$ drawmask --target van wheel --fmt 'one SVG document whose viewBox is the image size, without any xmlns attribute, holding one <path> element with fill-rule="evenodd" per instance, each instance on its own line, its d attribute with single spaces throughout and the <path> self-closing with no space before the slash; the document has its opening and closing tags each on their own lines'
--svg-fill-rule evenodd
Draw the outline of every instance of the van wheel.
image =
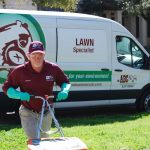
<svg viewBox="0 0 150 150">
<path fill-rule="evenodd" d="M 145 111 L 149 113 L 150 113 L 150 91 L 149 91 L 144 94 L 143 95 L 140 99 L 137 105 L 137 109 L 140 111 Z"/>
</svg>

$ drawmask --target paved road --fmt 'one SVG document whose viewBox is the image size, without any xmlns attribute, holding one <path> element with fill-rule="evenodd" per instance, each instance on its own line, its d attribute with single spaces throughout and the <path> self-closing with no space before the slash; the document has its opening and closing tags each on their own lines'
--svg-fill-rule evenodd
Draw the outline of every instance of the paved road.
<svg viewBox="0 0 150 150">
<path fill-rule="evenodd" d="M 132 114 L 136 113 L 136 111 L 135 107 L 131 106 L 121 106 L 117 107 L 102 107 L 92 108 L 88 109 L 90 108 L 82 109 L 68 109 L 64 111 L 60 110 L 56 110 L 56 115 L 59 120 L 59 117 L 82 117 L 86 116 L 101 115 L 107 115 L 124 114 Z M 19 115 L 18 115 L 14 113 L 0 113 L 0 124 L 20 124 L 20 120 Z"/>
</svg>

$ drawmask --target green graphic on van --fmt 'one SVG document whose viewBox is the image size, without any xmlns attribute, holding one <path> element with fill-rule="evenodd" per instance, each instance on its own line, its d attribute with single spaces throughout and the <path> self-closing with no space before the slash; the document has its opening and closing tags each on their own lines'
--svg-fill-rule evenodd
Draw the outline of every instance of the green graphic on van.
<svg viewBox="0 0 150 150">
<path fill-rule="evenodd" d="M 3 68 L 1 69 L 0 70 L 0 84 L 3 84 L 5 81 L 7 77 L 8 73 L 10 70 L 11 69 L 8 69 L 4 68 L 6 69 Z"/>
<path fill-rule="evenodd" d="M 112 75 L 112 72 L 110 71 L 65 71 L 65 73 L 69 78 L 71 83 L 72 82 L 109 82 L 113 79 L 111 79 Z"/>
<path fill-rule="evenodd" d="M 39 40 L 43 42 L 45 46 L 45 40 L 43 32 L 39 24 L 33 17 L 29 15 L 13 14 L 9 14 L 1 13 L 0 16 L 0 65 L 3 66 L 7 65 L 8 66 L 16 66 L 21 64 L 27 61 L 26 53 L 28 50 L 29 45 L 31 41 L 35 40 Z"/>
<path fill-rule="evenodd" d="M 0 76 L 0 84 L 3 84 L 4 83 L 6 79 L 5 78 L 1 78 Z"/>
</svg>

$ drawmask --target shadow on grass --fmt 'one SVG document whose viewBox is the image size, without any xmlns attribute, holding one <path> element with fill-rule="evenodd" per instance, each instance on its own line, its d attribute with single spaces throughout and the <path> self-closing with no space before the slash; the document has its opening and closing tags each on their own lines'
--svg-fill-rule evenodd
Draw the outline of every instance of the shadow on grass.
<svg viewBox="0 0 150 150">
<path fill-rule="evenodd" d="M 7 131 L 8 131 L 15 128 L 16 129 L 22 128 L 21 125 L 17 125 L 7 124 L 3 125 L 5 124 L 0 124 L 0 131 L 4 130 Z"/>
<path fill-rule="evenodd" d="M 136 111 L 135 107 L 131 106 L 122 106 L 118 107 L 102 107 L 83 109 L 68 109 L 64 111 L 60 110 L 56 110 L 56 111 L 55 115 L 59 122 L 63 127 L 82 126 L 90 125 L 109 124 L 117 122 L 123 122 L 135 120 L 143 117 L 149 115 L 148 113 L 144 112 L 140 112 L 140 113 Z M 20 119 L 18 114 L 0 114 L 0 130 L 9 130 L 13 128 L 21 128 L 21 126 Z"/>
<path fill-rule="evenodd" d="M 8 114 L 4 113 L 0 113 L 0 131 L 3 130 L 7 131 L 12 129 L 15 128 L 21 128 L 21 125 L 19 115 L 14 113 L 10 113 Z"/>
<path fill-rule="evenodd" d="M 128 114 L 122 115 L 124 114 L 120 115 L 115 115 L 111 116 L 105 115 L 97 115 L 89 117 L 87 116 L 88 117 L 75 118 L 71 118 L 69 117 L 64 119 L 63 117 L 63 119 L 59 119 L 59 121 L 62 125 L 64 127 L 78 126 L 82 125 L 80 126 L 92 125 L 90 126 L 94 125 L 107 124 L 111 124 L 117 122 L 123 122 L 135 120 L 143 117 L 149 115 L 144 113 L 141 114 L 137 113 L 138 114 L 126 115 Z"/>
<path fill-rule="evenodd" d="M 136 107 L 124 107 L 120 106 L 122 107 L 110 107 L 100 108 L 96 108 L 92 110 L 91 109 L 87 110 L 79 110 L 79 112 L 74 114 L 66 115 L 58 113 L 58 117 L 59 121 L 62 125 L 63 127 L 67 127 L 85 125 L 83 126 L 90 125 L 108 124 L 111 124 L 117 122 L 123 122 L 135 120 L 143 117 L 146 116 L 150 115 L 149 113 L 143 112 L 137 112 L 135 108 Z M 69 112 L 67 113 L 69 114 Z"/>
</svg>

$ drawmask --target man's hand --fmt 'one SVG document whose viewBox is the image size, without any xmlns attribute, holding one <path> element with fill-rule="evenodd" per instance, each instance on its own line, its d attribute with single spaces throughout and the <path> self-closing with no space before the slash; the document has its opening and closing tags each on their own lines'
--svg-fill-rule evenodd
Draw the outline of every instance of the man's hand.
<svg viewBox="0 0 150 150">
<path fill-rule="evenodd" d="M 26 92 L 22 92 L 18 91 L 12 87 L 11 87 L 7 90 L 7 94 L 9 98 L 16 99 L 20 99 L 22 101 L 28 101 L 29 103 L 30 98 L 30 94 Z"/>
<path fill-rule="evenodd" d="M 20 92 L 20 97 L 21 101 L 28 101 L 29 103 L 30 97 L 29 93 L 25 92 Z"/>
<path fill-rule="evenodd" d="M 57 96 L 57 99 L 55 100 L 59 101 L 64 100 L 68 98 L 68 91 L 60 91 Z"/>
<path fill-rule="evenodd" d="M 68 97 L 69 90 L 71 86 L 71 84 L 65 83 L 63 83 L 61 87 L 62 90 L 58 93 L 56 101 L 59 101 L 67 99 Z"/>
</svg>

